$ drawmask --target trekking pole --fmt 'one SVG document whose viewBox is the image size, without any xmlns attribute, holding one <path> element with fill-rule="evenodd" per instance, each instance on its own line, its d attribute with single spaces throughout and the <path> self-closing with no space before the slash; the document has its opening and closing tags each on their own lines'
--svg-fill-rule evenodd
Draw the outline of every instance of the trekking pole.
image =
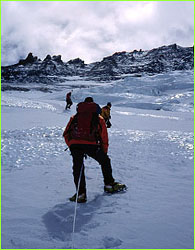
<svg viewBox="0 0 195 250">
<path fill-rule="evenodd" d="M 74 237 L 75 229 L 76 221 L 77 207 L 77 203 L 79 190 L 81 178 L 82 172 L 84 167 L 84 163 L 83 162 L 80 172 L 79 181 L 78 183 L 76 195 L 75 207 L 74 212 L 73 226 L 72 237 L 72 249 L 74 249 Z"/>
</svg>

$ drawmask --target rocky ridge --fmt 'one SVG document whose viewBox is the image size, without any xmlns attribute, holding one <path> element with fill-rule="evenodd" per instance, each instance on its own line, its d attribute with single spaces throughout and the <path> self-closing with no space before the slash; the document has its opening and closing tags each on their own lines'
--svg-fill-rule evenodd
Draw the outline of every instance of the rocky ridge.
<svg viewBox="0 0 195 250">
<path fill-rule="evenodd" d="M 117 52 L 110 56 L 104 57 L 102 61 L 87 64 L 79 58 L 74 59 L 67 62 L 63 62 L 60 55 L 54 56 L 47 55 L 43 61 L 31 53 L 29 53 L 26 59 L 21 60 L 16 64 L 8 66 L 2 66 L 1 71 L 1 80 L 2 84 L 17 82 L 24 83 L 37 83 L 50 84 L 60 82 L 65 82 L 67 77 L 76 76 L 86 80 L 106 81 L 118 79 L 130 74 L 136 76 L 142 76 L 142 74 L 156 74 L 170 71 L 181 70 L 190 70 L 194 68 L 194 47 L 182 47 L 176 44 L 173 44 L 168 46 L 164 46 L 147 51 L 137 50 L 130 52 L 122 51 L 124 52 Z"/>
</svg>

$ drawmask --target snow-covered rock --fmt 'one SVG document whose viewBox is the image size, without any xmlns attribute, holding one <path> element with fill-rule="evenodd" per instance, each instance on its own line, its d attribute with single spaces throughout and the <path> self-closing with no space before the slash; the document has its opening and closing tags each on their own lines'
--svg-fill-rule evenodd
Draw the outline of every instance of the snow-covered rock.
<svg viewBox="0 0 195 250">
<path fill-rule="evenodd" d="M 173 44 L 174 45 L 164 46 L 146 51 L 139 51 L 135 50 L 131 52 L 116 52 L 111 56 L 105 57 L 102 61 L 89 64 L 85 64 L 84 61 L 79 58 L 74 59 L 67 62 L 63 62 L 60 55 L 54 56 L 47 55 L 43 61 L 30 53 L 28 55 L 25 60 L 20 60 L 17 64 L 9 66 L 2 66 L 2 90 L 6 89 L 6 84 L 13 82 L 27 83 L 25 82 L 37 83 L 52 84 L 66 81 L 66 77 L 71 76 L 77 76 L 89 80 L 108 81 L 122 78 L 127 74 L 135 74 L 139 76 L 143 74 L 154 74 L 171 71 L 180 70 L 186 70 L 193 69 L 194 65 L 194 47 L 183 47 Z"/>
</svg>

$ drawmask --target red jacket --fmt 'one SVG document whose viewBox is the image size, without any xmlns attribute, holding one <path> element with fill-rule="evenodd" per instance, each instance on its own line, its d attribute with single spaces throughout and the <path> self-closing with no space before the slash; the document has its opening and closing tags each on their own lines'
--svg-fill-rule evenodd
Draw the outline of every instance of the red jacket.
<svg viewBox="0 0 195 250">
<path fill-rule="evenodd" d="M 71 92 L 70 92 L 68 93 L 67 93 L 66 97 L 66 101 L 72 100 L 71 99 Z"/>
<path fill-rule="evenodd" d="M 106 124 L 102 116 L 99 115 L 99 121 L 100 125 L 98 125 L 98 130 L 101 140 L 101 145 L 105 153 L 107 153 L 108 149 L 108 136 Z M 73 120 L 74 116 L 72 116 L 65 129 L 63 135 L 64 138 L 66 143 L 68 146 L 69 147 L 73 144 L 83 144 L 98 145 L 96 141 L 79 140 L 73 139 L 69 139 L 69 128 Z"/>
</svg>

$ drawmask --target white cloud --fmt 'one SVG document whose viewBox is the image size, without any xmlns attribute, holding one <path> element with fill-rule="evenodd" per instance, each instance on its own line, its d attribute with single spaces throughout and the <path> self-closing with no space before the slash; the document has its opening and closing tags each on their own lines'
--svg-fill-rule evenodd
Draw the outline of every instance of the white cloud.
<svg viewBox="0 0 195 250">
<path fill-rule="evenodd" d="M 193 2 L 161 2 L 157 1 L 141 2 L 143 1 L 129 2 L 100 2 L 78 1 L 72 2 L 62 1 L 58 2 L 54 1 L 48 2 L 32 2 L 13 1 L 9 2 L 2 2 L 2 64 L 8 64 L 15 63 L 20 59 L 25 57 L 30 52 L 43 59 L 47 54 L 56 55 L 61 54 L 64 61 L 79 57 L 87 63 L 97 61 L 117 51 L 131 51 L 135 49 L 149 49 L 166 44 L 177 43 L 183 46 L 192 46 L 194 39 L 194 13 Z"/>
</svg>

